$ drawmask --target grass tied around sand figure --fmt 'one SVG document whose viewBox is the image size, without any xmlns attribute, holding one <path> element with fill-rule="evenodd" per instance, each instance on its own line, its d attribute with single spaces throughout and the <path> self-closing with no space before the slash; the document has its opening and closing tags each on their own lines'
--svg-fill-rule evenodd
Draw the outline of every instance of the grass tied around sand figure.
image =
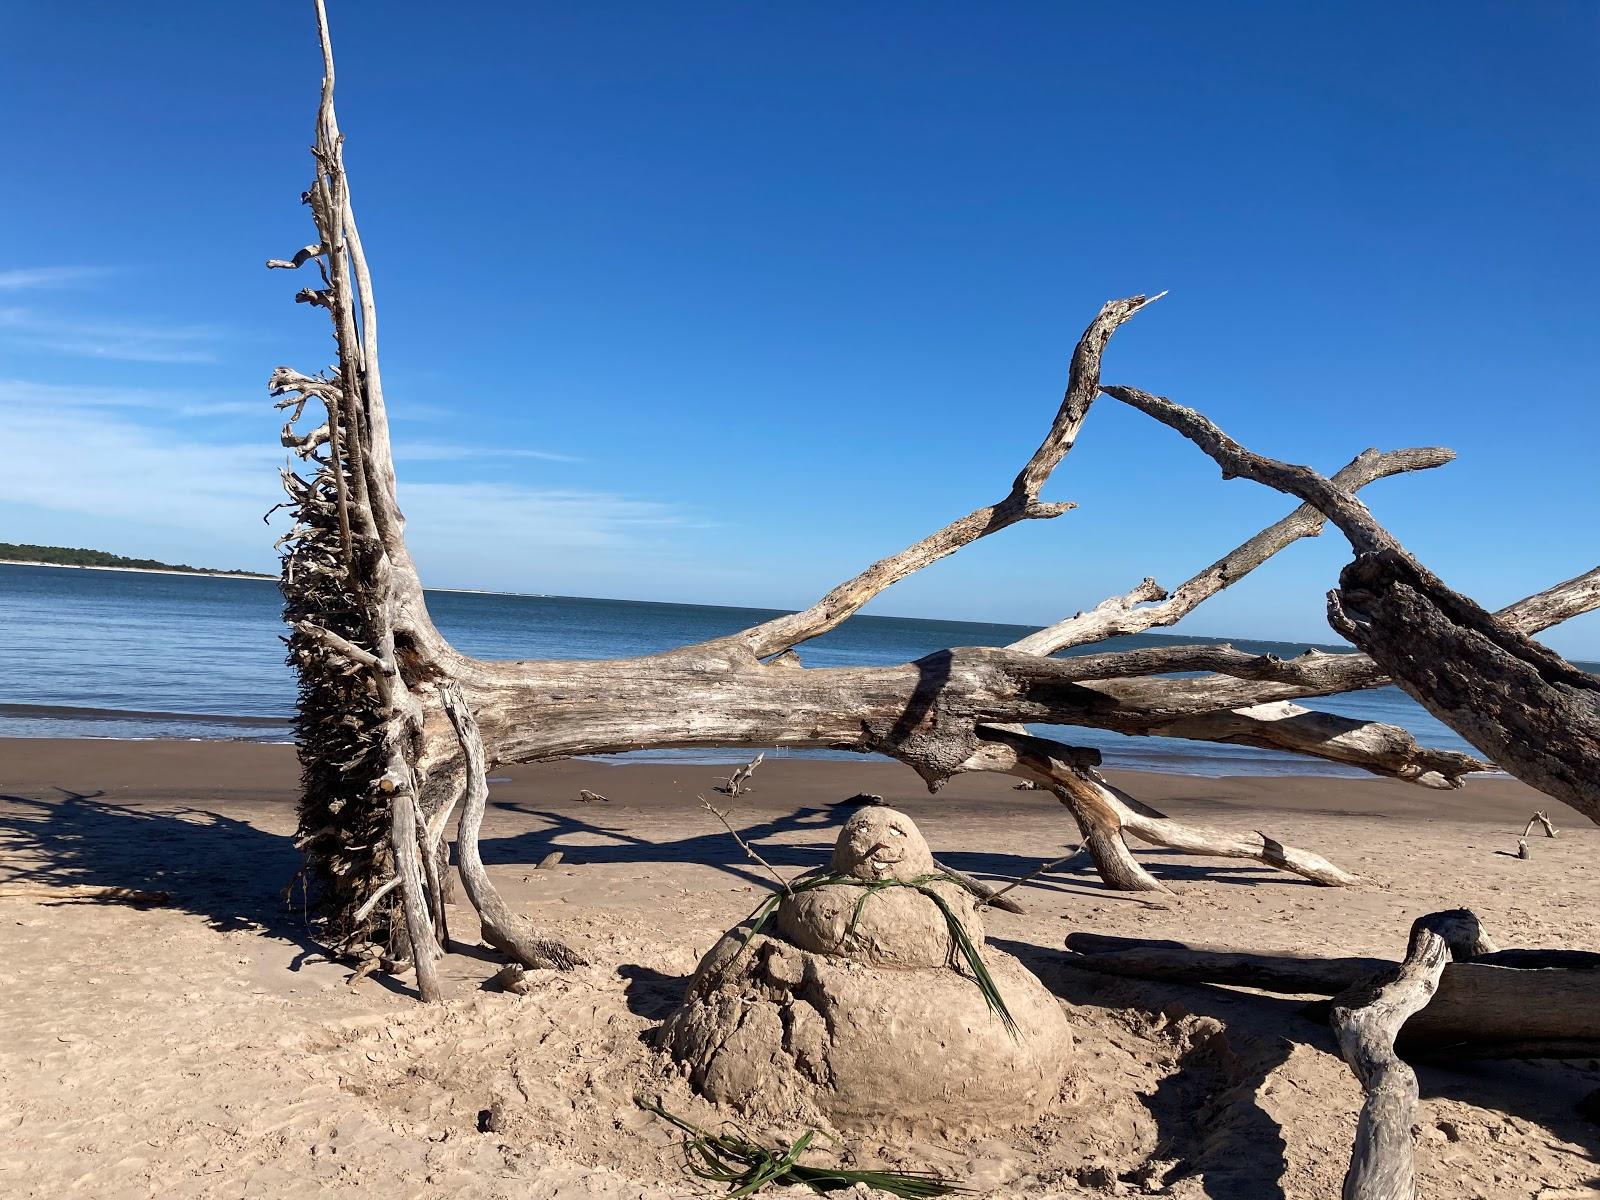
<svg viewBox="0 0 1600 1200">
<path fill-rule="evenodd" d="M 667 1110 L 659 1098 L 653 1101 L 636 1094 L 635 1103 L 682 1130 L 685 1167 L 699 1179 L 729 1184 L 728 1200 L 750 1196 L 770 1185 L 804 1185 L 819 1193 L 839 1191 L 862 1185 L 910 1200 L 919 1200 L 969 1191 L 930 1172 L 906 1172 L 814 1167 L 798 1162 L 816 1136 L 816 1130 L 808 1130 L 788 1146 L 780 1149 L 763 1146 L 736 1128 L 724 1134 L 705 1131 Z"/>
<path fill-rule="evenodd" d="M 1020 1030 L 983 961 L 979 949 L 945 898 L 928 885 L 935 882 L 948 882 L 962 888 L 961 882 L 946 874 L 937 872 L 906 880 L 889 879 L 866 881 L 851 876 L 827 874 L 786 884 L 784 893 L 771 895 L 753 914 L 750 930 L 742 943 L 747 946 L 764 927 L 784 895 L 825 886 L 850 886 L 865 890 L 853 911 L 849 932 L 853 930 L 867 900 L 879 891 L 892 887 L 910 887 L 929 898 L 938 907 L 946 922 L 952 938 L 988 1007 L 1000 1020 L 1013 1040 L 1020 1040 Z"/>
</svg>

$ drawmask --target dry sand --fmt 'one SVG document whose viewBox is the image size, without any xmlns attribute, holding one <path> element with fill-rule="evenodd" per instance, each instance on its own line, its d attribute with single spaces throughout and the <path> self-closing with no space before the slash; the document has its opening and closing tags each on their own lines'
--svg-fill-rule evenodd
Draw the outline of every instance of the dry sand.
<svg viewBox="0 0 1600 1200">
<path fill-rule="evenodd" d="M 647 1043 L 703 951 L 761 900 L 769 882 L 695 802 L 716 781 L 716 767 L 571 763 L 496 771 L 484 852 L 509 901 L 590 956 L 595 965 L 516 997 L 483 988 L 497 966 L 465 908 L 449 913 L 459 949 L 444 965 L 452 1000 L 426 1009 L 394 982 L 348 983 L 349 968 L 323 961 L 284 885 L 294 873 L 294 761 L 288 748 L 245 744 L 0 741 L 0 879 L 166 888 L 169 908 L 0 899 L 0 1196 L 296 1197 L 347 1190 L 396 1197 L 675 1197 L 711 1193 L 683 1176 L 672 1136 L 630 1100 L 641 1088 L 703 1123 L 717 1120 Z M 1118 781 L 1179 817 L 1258 830 L 1324 853 L 1369 880 L 1358 890 L 1324 889 L 1249 863 L 1140 852 L 1178 896 L 1134 899 L 1102 891 L 1084 868 L 1054 875 L 1022 892 L 1025 915 L 988 914 L 990 940 L 1025 959 L 1066 1004 L 1080 1045 L 1061 1106 L 1032 1129 L 969 1143 L 843 1141 L 856 1161 L 938 1167 L 995 1196 L 1162 1194 L 1239 1198 L 1336 1196 L 1361 1095 L 1325 1028 L 1307 1019 L 1294 998 L 1103 979 L 1062 966 L 1062 939 L 1071 930 L 1397 957 L 1414 916 L 1457 904 L 1475 908 L 1501 946 L 1600 948 L 1593 875 L 1600 831 L 1555 805 L 1558 840 L 1531 839 L 1531 862 L 1509 856 L 1529 812 L 1552 804 L 1503 779 L 1442 795 L 1382 781 L 1200 778 L 1123 774 Z M 1425 1197 L 1592 1196 L 1600 1178 L 1600 1128 L 1576 1106 L 1600 1086 L 1600 1062 L 1424 1064 L 1418 1171 Z M 734 820 L 785 871 L 822 862 L 851 793 L 873 791 L 912 814 L 944 862 L 987 879 L 1018 875 L 1077 840 L 1061 808 L 996 778 L 960 778 L 934 798 L 897 764 L 781 761 L 764 764 Z M 567 857 L 554 871 L 530 867 L 554 847 Z M 480 1113 L 496 1105 L 498 1130 L 479 1133 Z M 611 796 L 610 803 L 579 803 L 580 786 Z"/>
</svg>

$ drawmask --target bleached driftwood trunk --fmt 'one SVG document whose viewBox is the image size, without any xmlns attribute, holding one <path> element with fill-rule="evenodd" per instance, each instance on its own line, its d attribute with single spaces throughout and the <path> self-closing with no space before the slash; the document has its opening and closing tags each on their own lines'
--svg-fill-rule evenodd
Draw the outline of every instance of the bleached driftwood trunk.
<svg viewBox="0 0 1600 1200">
<path fill-rule="evenodd" d="M 868 567 L 809 607 L 727 637 L 651 656 L 621 660 L 488 662 L 461 655 L 434 629 L 404 535 L 381 381 L 373 283 L 356 225 L 333 103 L 334 68 L 324 8 L 315 2 L 325 67 L 315 146 L 316 178 L 306 195 L 318 241 L 272 266 L 319 273 L 295 298 L 329 313 L 339 362 L 317 377 L 280 367 L 270 384 L 291 414 L 282 440 L 307 466 L 283 473 L 296 523 L 281 541 L 290 656 L 301 678 L 298 734 L 304 777 L 300 845 L 334 945 L 415 967 L 423 996 L 439 994 L 434 964 L 444 942 L 448 818 L 461 806 L 458 847 L 465 887 L 491 943 L 529 966 L 571 966 L 579 957 L 507 910 L 475 855 L 485 765 L 667 747 L 831 748 L 886 755 L 911 766 L 933 790 L 961 772 L 1000 772 L 1038 783 L 1071 811 L 1103 876 L 1113 887 L 1163 889 L 1129 852 L 1125 836 L 1189 852 L 1253 859 L 1335 887 L 1355 878 L 1318 855 L 1284 845 L 1264 833 L 1203 830 L 1169 819 L 1104 781 L 1094 752 L 1027 733 L 1023 724 L 1094 728 L 1141 735 L 1219 741 L 1294 752 L 1445 790 L 1490 765 L 1466 755 L 1422 747 L 1404 730 L 1301 708 L 1296 700 L 1384 685 L 1385 669 L 1364 655 L 1306 654 L 1288 661 L 1210 645 L 1051 656 L 1124 634 L 1170 625 L 1292 543 L 1319 534 L 1325 518 L 1309 503 L 1249 539 L 1169 593 L 1151 580 L 1005 648 L 951 648 L 896 667 L 807 668 L 797 648 L 836 627 L 895 582 L 975 541 L 1023 521 L 1058 518 L 1073 505 L 1041 499 L 1042 488 L 1073 447 L 1100 389 L 1100 359 L 1116 330 L 1151 301 L 1141 295 L 1104 304 L 1072 351 L 1064 397 L 1045 435 L 1003 496 Z M 1502 615 L 1529 634 L 1600 603 L 1600 579 L 1594 574 L 1518 604 Z M 1364 451 L 1332 478 L 1342 495 L 1391 475 L 1443 466 L 1449 450 Z M 297 429 L 308 408 L 327 413 L 308 433 Z"/>
<path fill-rule="evenodd" d="M 1332 1023 L 1344 1056 L 1363 1085 L 1366 1097 L 1358 1120 L 1353 1156 L 1342 1189 L 1343 1200 L 1416 1200 L 1412 1125 L 1420 1092 L 1415 1074 L 1394 1050 L 1401 1027 L 1432 1000 L 1446 965 L 1454 958 L 1465 959 L 1493 949 L 1472 913 L 1459 910 L 1419 918 L 1413 926 L 1406 956 L 1392 977 L 1340 996 L 1334 1002 Z"/>
</svg>

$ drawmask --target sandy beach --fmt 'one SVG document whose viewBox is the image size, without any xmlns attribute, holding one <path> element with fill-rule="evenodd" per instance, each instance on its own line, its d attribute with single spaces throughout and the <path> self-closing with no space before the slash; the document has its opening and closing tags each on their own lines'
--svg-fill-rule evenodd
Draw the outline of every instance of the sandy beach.
<svg viewBox="0 0 1600 1200">
<path fill-rule="evenodd" d="M 402 987 L 324 960 L 293 893 L 296 765 L 290 748 L 234 742 L 0 741 L 0 879 L 168 890 L 169 907 L 0 899 L 0 1192 L 8 1196 L 295 1196 L 354 1189 L 394 1197 L 679 1197 L 703 1192 L 683 1175 L 672 1133 L 631 1103 L 639 1090 L 698 1120 L 717 1119 L 649 1045 L 701 954 L 763 898 L 771 883 L 696 802 L 717 780 L 715 766 L 571 762 L 495 771 L 483 850 L 507 900 L 590 957 L 593 965 L 516 997 L 484 987 L 498 967 L 467 908 L 452 908 L 447 1004 L 425 1009 Z M 1123 773 L 1117 782 L 1180 818 L 1258 830 L 1330 856 L 1366 879 L 1359 889 L 1325 889 L 1254 864 L 1140 851 L 1174 897 L 1109 894 L 1082 863 L 1021 890 L 1024 915 L 990 914 L 990 942 L 1024 959 L 1065 1003 L 1079 1044 L 1063 1103 L 1033 1128 L 970 1142 L 841 1140 L 856 1161 L 938 1168 L 994 1196 L 1139 1194 L 1320 1197 L 1338 1193 L 1361 1090 L 1301 1001 L 1233 989 L 1114 981 L 1065 966 L 1062 939 L 1074 930 L 1398 958 L 1414 916 L 1459 904 L 1475 909 L 1502 946 L 1600 948 L 1590 871 L 1600 832 L 1556 805 L 1557 840 L 1533 839 L 1531 861 L 1511 856 L 1528 813 L 1552 803 L 1504 778 L 1441 794 L 1382 780 L 1206 778 Z M 1428 1196 L 1557 1198 L 1592 1194 L 1600 1175 L 1600 1126 L 1578 1106 L 1600 1086 L 1600 1062 L 1423 1064 L 1418 1179 Z M 768 761 L 732 819 L 786 873 L 820 863 L 853 793 L 876 792 L 914 817 L 944 862 L 985 879 L 1013 878 L 1077 841 L 1062 808 L 995 777 L 962 776 L 933 798 L 898 764 Z M 533 869 L 554 848 L 566 856 L 554 870 Z M 480 1133 L 480 1115 L 499 1105 L 495 1131 Z M 585 804 L 580 787 L 611 798 Z"/>
</svg>

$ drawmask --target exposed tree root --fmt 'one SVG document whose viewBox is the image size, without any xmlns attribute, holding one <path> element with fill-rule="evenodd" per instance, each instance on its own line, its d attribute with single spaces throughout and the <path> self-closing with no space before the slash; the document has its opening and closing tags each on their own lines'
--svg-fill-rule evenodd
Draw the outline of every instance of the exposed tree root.
<svg viewBox="0 0 1600 1200">
<path fill-rule="evenodd" d="M 464 890 L 480 917 L 484 941 L 528 967 L 566 969 L 586 965 L 586 959 L 559 941 L 539 936 L 525 919 L 512 911 L 499 894 L 484 868 L 479 849 L 479 835 L 488 793 L 483 746 L 470 710 L 457 688 L 447 684 L 441 691 L 441 702 L 459 738 L 465 765 L 465 795 L 457 837 L 457 853 Z"/>
<path fill-rule="evenodd" d="M 1185 852 L 1248 859 L 1334 887 L 1356 881 L 1349 872 L 1263 832 L 1210 831 L 1170 819 L 1105 783 L 1095 754 L 1024 734 L 1026 723 L 1258 745 L 1345 764 L 1430 787 L 1450 788 L 1491 764 L 1464 754 L 1421 747 L 1405 729 L 1304 709 L 1292 701 L 1383 685 L 1392 674 L 1432 707 L 1394 648 L 1395 598 L 1408 587 L 1456 622 L 1445 633 L 1419 608 L 1418 628 L 1447 658 L 1449 647 L 1497 647 L 1489 705 L 1500 720 L 1542 686 L 1557 687 L 1571 716 L 1600 713 L 1600 688 L 1527 640 L 1540 629 L 1600 605 L 1600 570 L 1556 586 L 1492 616 L 1446 597 L 1402 551 L 1385 575 L 1347 576 L 1342 620 L 1373 656 L 1308 653 L 1288 660 L 1208 644 L 1051 657 L 1056 651 L 1172 623 L 1330 519 L 1370 551 L 1391 543 L 1352 493 L 1379 478 L 1438 468 L 1453 456 L 1441 447 L 1362 453 L 1330 479 L 1249 456 L 1201 418 L 1132 389 L 1105 389 L 1186 431 L 1237 468 L 1292 492 L 1303 504 L 1169 593 L 1151 580 L 1005 648 L 950 648 L 891 667 L 806 668 L 796 648 L 839 625 L 894 583 L 978 540 L 1025 521 L 1059 518 L 1074 506 L 1043 498 L 1043 489 L 1074 447 L 1101 389 L 1101 360 L 1118 328 L 1158 297 L 1134 296 L 1105 302 L 1072 349 L 1063 398 L 1044 436 L 1002 496 L 858 572 L 808 608 L 704 644 L 626 660 L 485 662 L 460 654 L 435 629 L 404 534 L 382 385 L 373 284 L 354 215 L 334 105 L 334 62 L 322 0 L 315 4 L 324 70 L 314 146 L 315 178 L 306 194 L 317 241 L 269 266 L 317 274 L 295 299 L 329 315 L 339 360 L 316 377 L 279 367 L 270 385 L 289 415 L 281 439 L 300 465 L 282 473 L 295 523 L 280 541 L 290 660 L 301 676 L 297 729 L 304 781 L 298 842 L 331 944 L 386 943 L 390 961 L 414 960 L 424 996 L 439 994 L 434 960 L 447 940 L 447 820 L 458 802 L 460 875 L 490 942 L 530 966 L 573 966 L 582 959 L 507 909 L 485 873 L 476 844 L 487 793 L 486 765 L 655 748 L 829 748 L 888 755 L 912 767 L 933 790 L 961 771 L 1002 771 L 1050 790 L 1072 813 L 1103 880 L 1116 889 L 1166 891 L 1129 851 L 1126 836 Z M 1544 772 L 1583 801 L 1598 774 L 1579 761 L 1600 743 L 1581 730 L 1562 741 Z M 1476 743 L 1534 770 L 1532 738 L 1513 748 L 1480 736 Z M 1518 727 L 1549 732 L 1548 720 Z"/>
</svg>

